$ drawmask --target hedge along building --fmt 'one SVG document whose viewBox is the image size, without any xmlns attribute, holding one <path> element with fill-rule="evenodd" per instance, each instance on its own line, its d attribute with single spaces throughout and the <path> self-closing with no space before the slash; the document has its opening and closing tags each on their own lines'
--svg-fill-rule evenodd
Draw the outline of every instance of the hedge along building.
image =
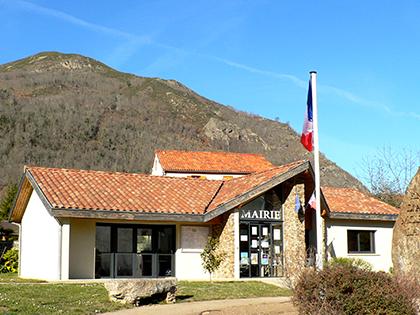
<svg viewBox="0 0 420 315">
<path fill-rule="evenodd" d="M 221 250 L 225 253 L 225 259 L 216 274 L 216 278 L 275 277 L 293 275 L 306 264 L 306 249 L 316 244 L 312 226 L 308 226 L 309 216 L 306 221 L 295 212 L 295 194 L 299 196 L 302 203 L 308 199 L 313 189 L 313 175 L 309 162 L 301 161 L 277 167 L 273 167 L 230 180 L 207 180 L 188 178 L 174 178 L 139 174 L 32 167 L 25 168 L 15 205 L 9 218 L 20 225 L 20 266 L 19 273 L 21 277 L 54 280 L 77 279 L 175 276 L 180 279 L 209 279 L 201 266 L 200 252 L 204 247 L 209 234 L 219 237 Z"/>
</svg>

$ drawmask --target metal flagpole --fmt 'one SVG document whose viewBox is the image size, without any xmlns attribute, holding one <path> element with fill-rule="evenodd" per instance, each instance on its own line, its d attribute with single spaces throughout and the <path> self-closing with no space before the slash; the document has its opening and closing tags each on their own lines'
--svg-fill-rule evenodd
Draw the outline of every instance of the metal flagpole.
<svg viewBox="0 0 420 315">
<path fill-rule="evenodd" d="M 317 94 L 317 87 L 316 83 L 317 73 L 316 71 L 310 71 L 310 77 L 312 92 L 313 119 L 314 159 L 315 188 L 316 206 L 316 233 L 317 247 L 316 264 L 319 269 L 323 269 L 323 231 L 322 226 L 320 188 L 320 177 L 319 154 L 319 149 L 318 126 L 318 117 Z"/>
</svg>

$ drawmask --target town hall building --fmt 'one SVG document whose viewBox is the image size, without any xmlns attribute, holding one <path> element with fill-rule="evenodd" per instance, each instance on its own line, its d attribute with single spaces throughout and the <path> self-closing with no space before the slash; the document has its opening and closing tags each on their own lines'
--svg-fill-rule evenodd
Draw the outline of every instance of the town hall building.
<svg viewBox="0 0 420 315">
<path fill-rule="evenodd" d="M 209 279 L 202 267 L 200 254 L 210 236 L 218 237 L 225 258 L 215 274 L 216 278 L 234 279 L 257 277 L 280 277 L 293 275 L 306 266 L 308 249 L 316 246 L 315 216 L 312 211 L 296 211 L 296 195 L 304 205 L 311 196 L 314 186 L 312 170 L 309 161 L 299 161 L 280 166 L 274 166 L 261 155 L 217 152 L 157 151 L 153 168 L 152 175 L 141 174 L 38 167 L 25 167 L 15 205 L 10 215 L 11 221 L 18 223 L 20 227 L 20 264 L 19 273 L 21 277 L 51 280 L 107 278 L 130 278 L 175 276 L 179 279 Z M 329 210 L 323 201 L 324 214 Z"/>
<path fill-rule="evenodd" d="M 202 268 L 200 255 L 210 235 L 219 238 L 219 248 L 225 258 L 213 278 L 228 279 L 271 277 L 294 277 L 306 266 L 313 264 L 312 253 L 316 252 L 316 221 L 315 210 L 306 206 L 314 190 L 313 169 L 308 161 L 298 161 L 275 167 L 263 155 L 225 152 L 201 152 L 166 150 L 157 150 L 151 174 L 128 173 L 25 166 L 15 203 L 9 219 L 19 225 L 19 273 L 20 277 L 50 280 L 162 277 L 172 276 L 182 280 L 206 280 L 210 277 Z M 395 208 L 386 205 L 360 192 L 345 193 L 338 188 L 326 188 L 327 199 L 321 194 L 324 259 L 335 256 L 362 257 L 373 263 L 375 269 L 384 270 L 389 267 L 388 236 L 398 213 Z"/>
</svg>

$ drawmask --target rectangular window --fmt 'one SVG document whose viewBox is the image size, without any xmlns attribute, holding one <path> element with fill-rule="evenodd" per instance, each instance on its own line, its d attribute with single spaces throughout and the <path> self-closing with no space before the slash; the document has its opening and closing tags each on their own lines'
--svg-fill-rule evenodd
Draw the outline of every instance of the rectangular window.
<svg viewBox="0 0 420 315">
<path fill-rule="evenodd" d="M 110 224 L 98 223 L 96 227 L 96 259 L 95 274 L 96 278 L 135 277 L 145 277 L 174 276 L 176 241 L 176 230 L 175 225 L 147 225 L 125 224 Z"/>
<path fill-rule="evenodd" d="M 97 226 L 96 231 L 96 248 L 99 253 L 107 253 L 111 252 L 111 227 L 109 226 Z"/>
<path fill-rule="evenodd" d="M 121 253 L 125 252 L 126 253 L 132 253 L 133 249 L 133 228 L 129 227 L 131 228 L 118 228 L 117 231 L 117 252 Z"/>
<path fill-rule="evenodd" d="M 152 250 L 152 233 L 153 229 L 151 228 L 138 228 L 137 231 L 137 253 L 141 253 L 145 252 L 146 253 L 150 253 Z"/>
<path fill-rule="evenodd" d="M 374 237 L 375 231 L 363 230 L 348 230 L 347 233 L 348 253 L 375 253 L 375 248 L 374 243 L 375 245 Z"/>
</svg>

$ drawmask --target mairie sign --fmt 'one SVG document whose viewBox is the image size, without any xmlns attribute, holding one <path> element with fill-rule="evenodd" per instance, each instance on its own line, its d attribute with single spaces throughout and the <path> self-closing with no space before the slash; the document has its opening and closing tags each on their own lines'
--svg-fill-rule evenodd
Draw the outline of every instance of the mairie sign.
<svg viewBox="0 0 420 315">
<path fill-rule="evenodd" d="M 281 219 L 281 210 L 255 210 L 241 209 L 240 212 L 240 219 L 243 220 L 251 220 L 270 221 L 280 221 Z"/>
</svg>

